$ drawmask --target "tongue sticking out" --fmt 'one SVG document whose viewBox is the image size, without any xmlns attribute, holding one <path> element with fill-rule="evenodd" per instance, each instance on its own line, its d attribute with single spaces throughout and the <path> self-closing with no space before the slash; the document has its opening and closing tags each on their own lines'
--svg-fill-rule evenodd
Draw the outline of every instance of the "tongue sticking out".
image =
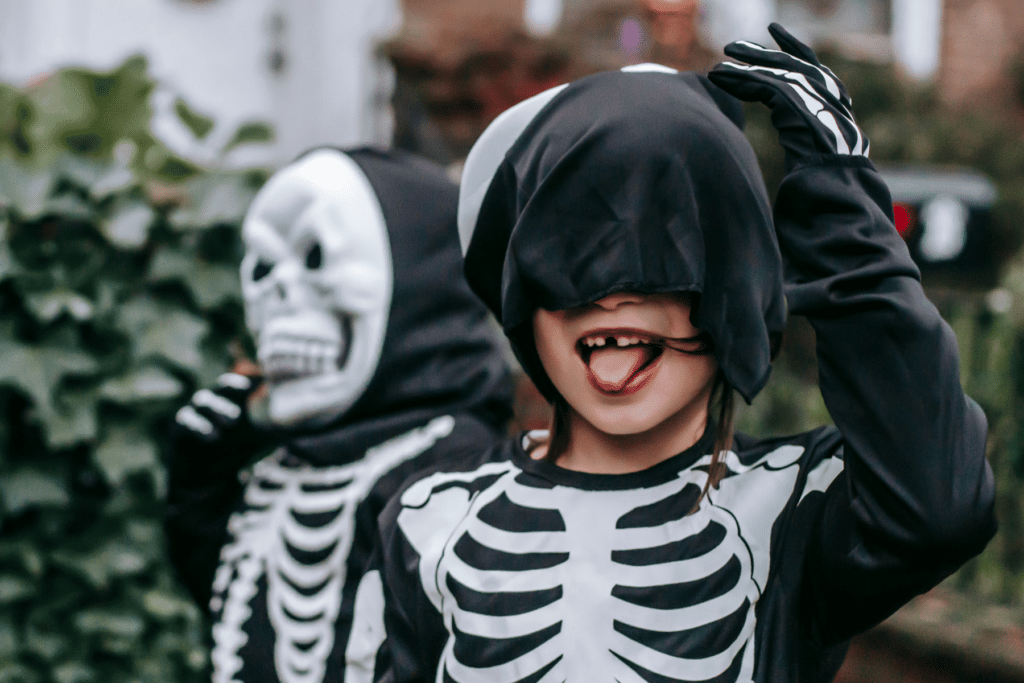
<svg viewBox="0 0 1024 683">
<path fill-rule="evenodd" d="M 592 378 L 600 389 L 607 392 L 621 392 L 637 374 L 646 366 L 650 356 L 647 348 L 643 346 L 632 346 L 624 348 L 612 347 L 596 349 L 590 354 L 589 369 Z"/>
</svg>

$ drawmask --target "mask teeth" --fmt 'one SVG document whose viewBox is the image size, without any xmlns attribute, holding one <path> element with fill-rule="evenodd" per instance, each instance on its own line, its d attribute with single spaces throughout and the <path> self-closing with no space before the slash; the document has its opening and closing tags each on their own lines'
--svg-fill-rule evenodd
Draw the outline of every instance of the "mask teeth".
<svg viewBox="0 0 1024 683">
<path fill-rule="evenodd" d="M 343 315 L 338 317 L 341 334 L 338 341 L 330 341 L 281 335 L 268 341 L 267 350 L 259 356 L 266 375 L 270 380 L 279 382 L 316 376 L 344 369 L 351 351 L 352 333 L 351 316 Z"/>
</svg>

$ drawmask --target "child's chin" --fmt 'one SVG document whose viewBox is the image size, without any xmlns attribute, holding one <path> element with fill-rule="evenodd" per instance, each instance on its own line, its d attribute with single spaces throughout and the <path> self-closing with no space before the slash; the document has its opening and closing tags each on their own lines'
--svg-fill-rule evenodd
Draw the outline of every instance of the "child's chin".
<svg viewBox="0 0 1024 683">
<path fill-rule="evenodd" d="M 586 416 L 591 425 L 599 431 L 612 436 L 624 436 L 641 434 L 649 431 L 664 423 L 667 418 L 660 415 L 660 411 L 652 411 L 646 406 L 638 405 L 599 409 L 590 416 Z"/>
</svg>

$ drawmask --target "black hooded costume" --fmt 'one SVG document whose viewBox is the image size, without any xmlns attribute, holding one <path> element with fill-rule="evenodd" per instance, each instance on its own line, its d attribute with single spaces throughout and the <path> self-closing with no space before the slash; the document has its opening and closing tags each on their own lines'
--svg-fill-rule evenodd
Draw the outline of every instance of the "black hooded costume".
<svg viewBox="0 0 1024 683">
<path fill-rule="evenodd" d="M 249 426 L 208 444 L 180 425 L 174 434 L 166 528 L 170 558 L 198 603 L 209 606 L 213 624 L 214 681 L 305 683 L 370 679 L 374 654 L 382 636 L 380 579 L 363 575 L 376 533 L 376 517 L 399 484 L 413 472 L 481 452 L 501 436 L 511 412 L 511 390 L 505 362 L 483 306 L 463 281 L 455 217 L 457 190 L 440 168 L 408 155 L 369 149 L 344 151 L 370 182 L 384 220 L 391 255 L 392 293 L 382 348 L 370 381 L 356 402 L 330 424 L 317 430 L 271 430 Z M 367 618 L 353 627 L 352 618 L 356 603 Z M 270 454 L 238 472 L 260 450 Z"/>
<path fill-rule="evenodd" d="M 691 448 L 643 471 L 620 475 L 573 472 L 528 456 L 523 437 L 509 440 L 469 463 L 416 477 L 379 518 L 388 639 L 378 659 L 377 680 L 385 683 L 555 681 L 696 681 L 773 683 L 832 680 L 850 636 L 880 621 L 914 595 L 929 589 L 982 548 L 994 532 L 992 473 L 984 459 L 986 424 L 981 409 L 960 390 L 955 337 L 922 292 L 918 273 L 892 223 L 888 191 L 867 158 L 822 154 L 794 168 L 781 186 L 773 217 L 753 153 L 736 124 L 738 103 L 701 76 L 648 65 L 588 77 L 528 99 L 495 121 L 468 158 L 459 203 L 467 279 L 501 321 L 523 366 L 549 399 L 556 395 L 532 344 L 531 315 L 539 307 L 555 310 L 595 301 L 612 292 L 688 291 L 700 295 L 691 320 L 712 337 L 716 359 L 730 384 L 750 401 L 768 379 L 772 342 L 788 312 L 806 316 L 817 331 L 821 391 L 836 425 L 785 438 L 757 439 L 737 433 L 722 481 L 695 506 L 706 481 L 715 425 Z"/>
</svg>

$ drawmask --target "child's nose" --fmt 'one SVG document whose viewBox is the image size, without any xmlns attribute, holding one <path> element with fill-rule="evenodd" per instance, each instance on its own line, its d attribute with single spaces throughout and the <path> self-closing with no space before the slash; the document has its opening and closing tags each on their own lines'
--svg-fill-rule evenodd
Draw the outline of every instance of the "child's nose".
<svg viewBox="0 0 1024 683">
<path fill-rule="evenodd" d="M 621 292 L 609 295 L 595 302 L 597 306 L 610 311 L 622 305 L 629 304 L 639 304 L 643 302 L 643 298 L 640 294 L 629 292 Z"/>
</svg>

